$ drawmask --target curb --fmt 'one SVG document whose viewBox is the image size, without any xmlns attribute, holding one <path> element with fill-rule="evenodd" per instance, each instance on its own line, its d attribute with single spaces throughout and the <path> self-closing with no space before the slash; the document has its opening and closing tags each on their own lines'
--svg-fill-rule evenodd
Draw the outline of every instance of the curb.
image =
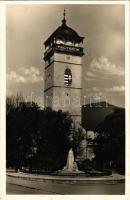
<svg viewBox="0 0 130 200">
<path fill-rule="evenodd" d="M 103 178 L 104 177 L 90 177 L 92 178 L 84 177 L 65 177 L 49 176 L 43 176 L 42 174 L 42 177 L 36 177 L 38 176 L 34 177 L 24 176 L 24 174 L 21 174 L 21 177 L 18 173 L 18 175 L 15 175 L 7 173 L 7 176 L 12 178 L 16 178 L 30 181 L 45 182 L 58 183 L 62 184 L 63 183 L 67 183 L 74 184 L 78 183 L 89 184 L 98 184 L 96 183 L 101 184 L 101 183 L 105 184 L 109 184 L 107 185 L 112 184 L 123 183 L 125 182 L 125 178 L 124 177 L 116 178 L 115 178 L 111 176 Z"/>
</svg>

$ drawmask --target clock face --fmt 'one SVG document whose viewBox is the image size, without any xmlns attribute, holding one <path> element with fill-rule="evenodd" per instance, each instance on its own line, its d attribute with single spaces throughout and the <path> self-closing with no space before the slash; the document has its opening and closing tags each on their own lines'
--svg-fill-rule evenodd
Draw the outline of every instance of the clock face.
<svg viewBox="0 0 130 200">
<path fill-rule="evenodd" d="M 67 86 L 71 86 L 72 82 L 72 74 L 70 69 L 68 68 L 66 68 L 64 75 L 64 84 Z"/>
</svg>

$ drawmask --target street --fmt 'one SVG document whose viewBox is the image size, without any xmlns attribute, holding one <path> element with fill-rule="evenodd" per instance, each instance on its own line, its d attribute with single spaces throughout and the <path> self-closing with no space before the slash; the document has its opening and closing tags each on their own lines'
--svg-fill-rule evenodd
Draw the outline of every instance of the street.
<svg viewBox="0 0 130 200">
<path fill-rule="evenodd" d="M 75 195 L 75 194 L 101 195 L 124 195 L 125 191 L 125 184 L 123 183 L 111 184 L 113 185 L 107 184 L 96 184 L 92 183 L 80 184 L 78 183 L 74 184 L 60 183 L 62 184 L 50 182 L 36 181 L 32 181 L 15 178 L 9 177 L 7 175 L 7 194 L 66 194 L 67 195 L 71 194 Z"/>
<path fill-rule="evenodd" d="M 6 186 L 7 192 L 7 194 L 50 194 L 50 193 L 46 191 L 46 192 L 42 190 L 34 189 L 22 186 L 17 185 L 13 184 L 15 185 L 8 183 L 7 184 L 7 188 Z"/>
</svg>

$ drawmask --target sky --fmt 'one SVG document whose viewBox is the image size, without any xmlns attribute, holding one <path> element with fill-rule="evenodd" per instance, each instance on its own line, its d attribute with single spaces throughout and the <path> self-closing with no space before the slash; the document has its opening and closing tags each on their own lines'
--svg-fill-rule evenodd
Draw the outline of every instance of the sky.
<svg viewBox="0 0 130 200">
<path fill-rule="evenodd" d="M 125 15 L 124 5 L 56 5 L 21 5 L 16 4 L 14 5 L 7 5 L 6 10 L 6 64 L 7 96 L 14 95 L 20 93 L 27 99 L 32 99 L 43 105 L 44 87 L 44 62 L 43 57 L 44 49 L 43 42 L 61 25 L 61 21 L 63 18 L 63 14 L 64 6 L 66 9 L 66 15 L 67 25 L 74 29 L 81 36 L 85 37 L 83 46 L 85 54 L 83 58 L 83 85 L 82 94 L 83 104 L 89 103 L 90 101 L 95 101 L 95 97 L 97 97 L 104 101 L 105 100 L 114 105 L 120 106 L 124 107 L 124 97 L 125 87 L 124 82 L 125 78 L 124 74 L 125 70 Z"/>
</svg>

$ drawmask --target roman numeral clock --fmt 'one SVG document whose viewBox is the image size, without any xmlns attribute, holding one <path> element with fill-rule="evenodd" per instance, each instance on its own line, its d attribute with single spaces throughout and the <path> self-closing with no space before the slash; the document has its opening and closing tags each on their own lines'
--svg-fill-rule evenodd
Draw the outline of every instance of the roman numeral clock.
<svg viewBox="0 0 130 200">
<path fill-rule="evenodd" d="M 44 101 L 45 107 L 50 107 L 55 110 L 60 110 L 67 111 L 71 114 L 72 118 L 76 121 L 81 121 L 81 107 L 78 103 L 81 97 L 82 81 L 82 58 L 84 54 L 83 51 L 83 37 L 79 36 L 73 29 L 66 25 L 65 12 L 64 10 L 64 17 L 61 24 L 50 36 L 44 43 L 45 47 L 44 59 L 45 63 L 45 82 L 44 97 Z"/>
</svg>

